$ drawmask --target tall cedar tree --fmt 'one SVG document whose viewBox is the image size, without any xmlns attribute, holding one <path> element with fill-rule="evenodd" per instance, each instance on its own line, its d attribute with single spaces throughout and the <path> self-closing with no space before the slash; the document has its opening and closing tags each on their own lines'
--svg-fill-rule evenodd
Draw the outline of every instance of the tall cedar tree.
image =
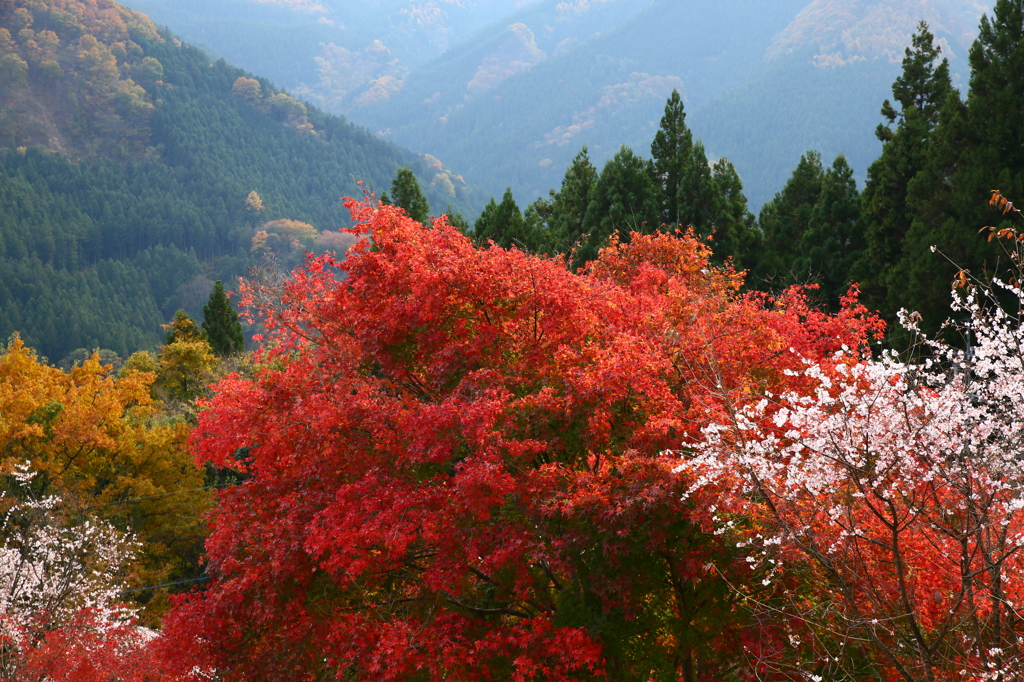
<svg viewBox="0 0 1024 682">
<path fill-rule="evenodd" d="M 241 353 L 244 349 L 244 336 L 237 312 L 227 297 L 222 282 L 217 280 L 208 302 L 203 309 L 204 317 L 202 325 L 203 332 L 214 353 L 219 356 L 226 356 Z"/>
<path fill-rule="evenodd" d="M 421 224 L 425 224 L 429 219 L 429 203 L 422 193 L 420 186 L 414 174 L 409 167 L 398 169 L 396 176 L 392 182 L 390 198 L 386 193 L 382 195 L 382 202 L 389 203 L 404 209 L 408 215 Z"/>
<path fill-rule="evenodd" d="M 978 36 L 969 54 L 972 71 L 967 107 L 968 124 L 977 144 L 971 155 L 971 173 L 964 183 L 969 198 L 981 200 L 973 206 L 983 206 L 991 190 L 998 187 L 1006 197 L 1024 197 L 1024 75 L 1024 0 L 999 0 L 994 8 L 993 19 L 983 16 Z M 975 213 L 991 219 L 992 213 L 975 207 Z"/>
<path fill-rule="evenodd" d="M 795 264 L 800 255 L 801 240 L 811 223 L 812 213 L 820 197 L 824 173 L 818 152 L 809 151 L 803 155 L 783 189 L 761 208 L 758 222 L 763 236 L 764 250 L 755 273 L 757 286 L 778 290 L 788 285 L 807 283 L 802 274 L 796 270 Z"/>
<path fill-rule="evenodd" d="M 691 161 L 693 143 L 692 134 L 685 122 L 686 116 L 683 103 L 678 90 L 673 90 L 665 108 L 659 129 L 655 135 L 651 148 L 654 173 L 660 189 L 661 199 L 662 222 L 671 225 L 686 221 L 680 216 L 679 197 L 684 174 Z"/>
<path fill-rule="evenodd" d="M 859 221 L 860 200 L 852 170 L 843 155 L 839 155 L 828 170 L 823 169 L 818 152 L 810 151 L 804 154 L 783 190 L 762 208 L 759 220 L 763 237 L 763 251 L 754 271 L 754 285 L 771 291 L 793 285 L 816 285 L 821 288 L 818 297 L 832 309 L 837 310 L 851 282 L 850 276 L 854 266 L 862 257 L 864 242 Z"/>
<path fill-rule="evenodd" d="M 747 270 L 753 267 L 760 252 L 760 233 L 757 229 L 755 216 L 749 211 L 741 180 L 732 163 L 725 158 L 720 158 L 713 164 L 712 173 L 718 199 L 714 219 L 714 231 L 712 250 L 716 260 L 723 262 L 730 258 L 737 269 Z"/>
<path fill-rule="evenodd" d="M 851 271 L 862 256 L 864 248 L 863 233 L 859 222 L 860 198 L 853 175 L 853 171 L 843 155 L 839 155 L 823 175 L 820 196 L 811 213 L 810 222 L 800 240 L 800 256 L 794 266 L 796 272 L 819 285 L 825 301 L 833 310 L 837 309 L 851 282 Z"/>
<path fill-rule="evenodd" d="M 693 144 L 682 168 L 682 173 L 675 200 L 678 214 L 676 222 L 684 226 L 692 227 L 696 234 L 703 238 L 710 237 L 715 230 L 720 198 L 702 142 L 698 140 Z"/>
<path fill-rule="evenodd" d="M 474 224 L 473 236 L 478 244 L 483 245 L 491 240 L 504 248 L 518 247 L 531 251 L 532 241 L 527 224 L 522 213 L 512 195 L 511 188 L 507 188 L 500 204 L 495 203 L 493 196 Z"/>
<path fill-rule="evenodd" d="M 665 111 L 651 147 L 653 173 L 659 196 L 662 224 L 671 226 L 692 227 L 697 235 L 711 238 L 712 251 L 716 261 L 723 262 L 731 258 L 738 267 L 750 267 L 757 252 L 758 241 L 754 217 L 748 210 L 740 179 L 731 163 L 724 158 L 710 164 L 701 140 L 694 141 L 692 133 L 686 125 L 684 107 L 678 91 L 674 91 L 666 103 Z"/>
<path fill-rule="evenodd" d="M 554 241 L 557 245 L 555 251 L 565 253 L 570 252 L 580 244 L 584 234 L 584 223 L 592 191 L 599 174 L 588 156 L 588 148 L 584 146 L 568 167 L 559 190 L 554 196 L 551 203 L 551 213 L 548 223 Z"/>
<path fill-rule="evenodd" d="M 962 102 L 955 92 L 946 98 L 930 140 L 926 165 L 910 183 L 908 195 L 915 217 L 904 243 L 903 256 L 892 278 L 903 286 L 891 289 L 898 305 L 922 312 L 926 328 L 936 327 L 947 316 L 949 282 L 961 267 L 984 280 L 1008 266 L 1001 250 L 978 235 L 978 225 L 1008 226 L 1007 221 L 987 206 L 991 189 L 1001 190 L 1005 196 L 1024 196 L 1024 132 L 1020 123 L 1024 118 L 1024 0 L 999 0 L 990 16 L 983 16 L 977 38 L 970 51 L 971 76 L 967 102 Z M 944 257 L 930 253 L 933 245 Z"/>
<path fill-rule="evenodd" d="M 895 105 L 888 100 L 883 101 L 881 113 L 887 122 L 878 126 L 876 136 L 883 144 L 881 156 L 868 167 L 867 180 L 862 197 L 862 222 L 867 248 L 854 276 L 860 283 L 865 305 L 882 311 L 885 318 L 894 319 L 906 278 L 896 266 L 902 256 L 906 235 L 913 221 L 914 211 L 908 200 L 908 189 L 911 182 L 926 165 L 932 132 L 938 123 L 941 108 L 953 92 L 947 59 L 938 60 L 941 52 L 926 24 L 922 21 L 903 60 L 903 71 L 894 83 L 892 89 Z"/>
</svg>

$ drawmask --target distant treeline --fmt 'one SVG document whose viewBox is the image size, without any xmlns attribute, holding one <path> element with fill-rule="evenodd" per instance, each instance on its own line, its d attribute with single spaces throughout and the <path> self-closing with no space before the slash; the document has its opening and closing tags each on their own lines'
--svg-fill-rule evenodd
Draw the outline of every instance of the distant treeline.
<svg viewBox="0 0 1024 682">
<path fill-rule="evenodd" d="M 630 231 L 648 233 L 658 229 L 689 228 L 708 240 L 715 257 L 748 272 L 748 287 L 776 291 L 793 284 L 817 284 L 819 302 L 835 309 L 852 282 L 860 283 L 861 300 L 893 323 L 901 307 L 922 313 L 926 329 L 939 326 L 948 311 L 951 281 L 961 268 L 982 280 L 1006 271 L 1007 255 L 978 232 L 986 226 L 1000 227 L 1006 219 L 988 205 L 994 189 L 1010 200 L 1024 200 L 1024 19 L 1021 2 L 998 2 L 991 18 L 984 17 L 970 55 L 971 79 L 965 100 L 952 85 L 948 64 L 926 24 L 922 23 L 906 51 L 902 73 L 893 85 L 893 100 L 882 103 L 884 122 L 875 132 L 883 145 L 882 155 L 870 166 L 864 192 L 858 192 L 850 166 L 842 155 L 826 166 L 817 152 L 807 151 L 783 189 L 764 205 L 757 219 L 748 211 L 739 178 L 727 158 L 709 162 L 700 141 L 693 139 L 677 92 L 669 100 L 648 161 L 625 147 L 598 172 L 583 148 L 569 168 L 560 188 L 521 211 L 508 191 L 500 203 L 493 199 L 475 224 L 477 238 L 548 254 L 565 253 L 574 267 L 584 265 L 613 234 L 626 240 Z"/>
</svg>

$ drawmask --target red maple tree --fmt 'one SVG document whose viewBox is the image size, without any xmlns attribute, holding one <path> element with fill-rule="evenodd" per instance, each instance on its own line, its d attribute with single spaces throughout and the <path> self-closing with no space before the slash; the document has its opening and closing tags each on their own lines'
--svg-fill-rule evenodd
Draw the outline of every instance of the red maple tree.
<svg viewBox="0 0 1024 682">
<path fill-rule="evenodd" d="M 613 242 L 585 272 L 572 273 L 561 261 L 492 246 L 480 250 L 443 219 L 422 227 L 398 209 L 369 202 L 350 203 L 362 241 L 340 261 L 329 255 L 309 259 L 278 292 L 252 285 L 244 294 L 269 329 L 254 378 L 226 377 L 202 412 L 192 442 L 198 461 L 245 471 L 246 482 L 221 494 L 207 545 L 211 583 L 205 591 L 181 600 L 167 617 L 161 643 L 175 659 L 215 670 L 227 679 L 314 680 L 326 675 L 381 680 L 430 679 L 558 680 L 599 678 L 712 679 L 780 647 L 781 630 L 752 627 L 727 578 L 750 581 L 752 572 L 732 543 L 702 529 L 701 519 L 716 512 L 712 488 L 682 500 L 691 483 L 662 452 L 698 435 L 742 396 L 800 385 L 794 353 L 816 360 L 842 347 L 860 348 L 881 326 L 851 299 L 835 317 L 815 311 L 797 289 L 775 299 L 740 294 L 741 274 L 710 265 L 708 249 L 690 235 L 632 235 L 628 242 Z"/>
</svg>

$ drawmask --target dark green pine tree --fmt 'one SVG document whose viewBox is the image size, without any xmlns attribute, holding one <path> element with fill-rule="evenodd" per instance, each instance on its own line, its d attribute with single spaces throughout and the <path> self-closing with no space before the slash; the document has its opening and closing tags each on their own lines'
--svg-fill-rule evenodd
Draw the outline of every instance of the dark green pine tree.
<svg viewBox="0 0 1024 682">
<path fill-rule="evenodd" d="M 202 329 L 214 353 L 219 356 L 225 356 L 241 353 L 244 349 L 244 338 L 241 325 L 236 311 L 226 295 L 222 282 L 216 281 L 208 302 L 203 308 L 204 318 L 202 325 Z"/>
<path fill-rule="evenodd" d="M 718 201 L 714 218 L 713 255 L 719 261 L 731 259 L 736 269 L 749 270 L 754 267 L 760 255 L 761 243 L 760 233 L 757 229 L 755 216 L 749 211 L 741 180 L 733 165 L 724 157 L 714 163 L 712 170 L 712 177 L 716 187 Z"/>
<path fill-rule="evenodd" d="M 504 248 L 510 248 L 514 246 L 522 249 L 531 250 L 534 244 L 521 211 L 515 201 L 510 188 L 507 188 L 500 204 L 492 198 L 474 223 L 473 238 L 480 245 L 484 245 L 490 240 Z"/>
<path fill-rule="evenodd" d="M 965 190 L 985 199 L 991 189 L 997 188 L 1017 203 L 1024 203 L 1024 146 L 1024 0 L 999 0 L 994 7 L 992 20 L 983 15 L 977 38 L 970 51 L 971 76 L 967 107 L 967 124 L 975 141 Z M 981 209 L 976 214 L 991 216 L 987 210 Z"/>
<path fill-rule="evenodd" d="M 391 185 L 391 193 L 390 197 L 385 193 L 382 197 L 382 202 L 389 203 L 404 209 L 412 219 L 422 224 L 426 224 L 430 217 L 429 213 L 430 209 L 428 201 L 424 196 L 413 172 L 408 167 L 398 169 L 397 174 Z"/>
<path fill-rule="evenodd" d="M 572 264 L 577 267 L 596 258 L 598 251 L 606 245 L 610 236 L 617 233 L 622 240 L 628 240 L 630 232 L 651 233 L 659 228 L 661 214 L 658 189 L 654 180 L 650 162 L 634 154 L 630 148 L 623 145 L 615 156 L 607 162 L 593 188 L 584 221 L 584 230 L 589 233 L 585 243 L 577 251 Z"/>
<path fill-rule="evenodd" d="M 552 210 L 556 194 L 553 190 L 549 190 L 550 199 L 539 198 L 527 207 L 523 214 L 527 239 L 523 242 L 523 246 L 531 253 L 553 255 L 564 252 L 561 241 L 551 229 Z"/>
<path fill-rule="evenodd" d="M 807 273 L 797 270 L 797 261 L 801 255 L 801 242 L 812 221 L 812 215 L 821 195 L 824 173 L 818 152 L 809 150 L 801 158 L 795 170 L 781 192 L 763 206 L 759 216 L 759 223 L 763 241 L 761 257 L 749 281 L 752 286 L 765 289 L 777 290 L 789 285 L 808 283 Z"/>
<path fill-rule="evenodd" d="M 949 315 L 951 281 L 957 270 L 950 260 L 983 275 L 975 266 L 974 254 L 980 245 L 977 228 L 968 232 L 961 213 L 960 180 L 958 169 L 964 163 L 970 143 L 965 119 L 966 107 L 955 90 L 949 96 L 940 111 L 938 122 L 930 136 L 925 167 L 908 183 L 907 204 L 914 218 L 904 238 L 899 259 L 887 274 L 887 307 L 882 310 L 892 316 L 902 308 L 919 312 L 924 316 L 923 328 L 928 331 L 935 331 Z M 932 252 L 933 245 L 941 254 Z"/>
<path fill-rule="evenodd" d="M 931 137 L 926 166 L 909 185 L 908 199 L 915 217 L 904 244 L 903 257 L 891 277 L 898 304 L 922 313 L 926 327 L 935 327 L 949 314 L 950 283 L 958 267 L 971 270 L 972 275 L 984 279 L 996 275 L 1005 276 L 1006 259 L 997 244 L 988 243 L 978 230 L 985 226 L 1003 227 L 1005 218 L 987 205 L 991 190 L 997 189 L 1013 201 L 1024 194 L 1024 78 L 1024 0 L 1001 0 L 996 3 L 991 17 L 982 17 L 978 36 L 970 51 L 971 79 L 966 103 L 953 93 L 946 99 Z M 932 244 L 943 254 L 943 258 L 930 252 Z"/>
<path fill-rule="evenodd" d="M 905 286 L 905 276 L 895 266 L 902 256 L 906 235 L 916 214 L 907 201 L 909 185 L 926 164 L 932 132 L 938 123 L 941 109 L 953 92 L 947 59 L 939 61 L 940 51 L 925 23 L 921 22 L 910 47 L 906 48 L 902 74 L 893 84 L 894 104 L 885 99 L 881 112 L 887 123 L 878 125 L 876 135 L 883 145 L 881 156 L 868 168 L 868 177 L 862 196 L 862 222 L 866 243 L 864 255 L 855 268 L 854 277 L 861 285 L 862 299 L 870 308 L 880 310 L 891 320 L 898 308 L 899 293 Z"/>
<path fill-rule="evenodd" d="M 853 171 L 843 155 L 839 155 L 824 175 L 818 200 L 811 212 L 810 222 L 800 241 L 800 255 L 793 269 L 809 280 L 819 284 L 821 293 L 829 307 L 834 310 L 838 310 L 840 298 L 848 291 L 851 280 L 851 271 L 862 255 L 865 246 L 862 229 L 859 222 L 860 198 L 853 175 Z"/>
<path fill-rule="evenodd" d="M 693 162 L 693 145 L 692 134 L 685 122 L 686 115 L 681 97 L 678 91 L 674 90 L 667 102 L 660 126 L 653 140 L 651 150 L 654 173 L 660 193 L 662 222 L 666 224 L 678 224 L 686 221 L 681 218 L 679 205 L 680 197 L 680 188 L 686 168 Z"/>
<path fill-rule="evenodd" d="M 567 169 L 559 190 L 551 199 L 549 213 L 547 220 L 551 243 L 548 253 L 568 253 L 579 244 L 584 234 L 584 224 L 592 190 L 598 179 L 598 171 L 589 159 L 588 149 L 585 145 L 575 157 Z"/>
<path fill-rule="evenodd" d="M 717 215 L 722 202 L 702 143 L 699 139 L 692 145 L 689 156 L 682 170 L 676 198 L 677 218 L 669 223 L 692 227 L 697 236 L 703 238 L 715 232 Z"/>
</svg>

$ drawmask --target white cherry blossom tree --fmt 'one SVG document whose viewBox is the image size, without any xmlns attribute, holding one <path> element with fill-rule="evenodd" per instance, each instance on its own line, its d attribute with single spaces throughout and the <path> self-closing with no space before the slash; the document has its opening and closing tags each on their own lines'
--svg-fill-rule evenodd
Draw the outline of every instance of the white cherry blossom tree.
<svg viewBox="0 0 1024 682">
<path fill-rule="evenodd" d="M 746 549 L 751 567 L 767 571 L 777 588 L 772 598 L 749 603 L 788 631 L 791 648 L 768 663 L 784 677 L 798 679 L 1015 680 L 1024 677 L 1024 328 L 1021 324 L 1024 291 L 1015 284 L 995 280 L 985 285 L 961 273 L 952 309 L 961 322 L 947 327 L 960 333 L 959 344 L 924 336 L 915 326 L 915 315 L 904 315 L 903 322 L 921 339 L 914 360 L 907 361 L 890 352 L 874 359 L 851 351 L 840 352 L 827 364 L 807 364 L 802 373 L 810 389 L 796 393 L 760 396 L 735 407 L 730 422 L 706 427 L 704 441 L 684 451 L 679 469 L 694 477 L 692 490 L 712 485 L 723 495 L 713 530 Z M 998 234 L 1017 248 L 1016 232 Z"/>
</svg>

